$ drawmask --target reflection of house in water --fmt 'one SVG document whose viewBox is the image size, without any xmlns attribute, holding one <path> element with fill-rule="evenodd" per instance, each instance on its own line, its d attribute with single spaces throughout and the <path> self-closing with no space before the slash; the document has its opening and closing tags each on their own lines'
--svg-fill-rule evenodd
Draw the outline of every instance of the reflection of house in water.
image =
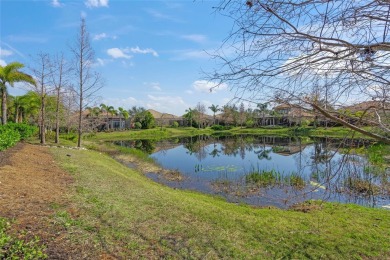
<svg viewBox="0 0 390 260">
<path fill-rule="evenodd" d="M 261 137 L 261 140 L 263 144 L 272 146 L 272 152 L 281 155 L 286 156 L 301 152 L 306 146 L 302 145 L 300 141 L 294 138 L 290 137 Z"/>
</svg>

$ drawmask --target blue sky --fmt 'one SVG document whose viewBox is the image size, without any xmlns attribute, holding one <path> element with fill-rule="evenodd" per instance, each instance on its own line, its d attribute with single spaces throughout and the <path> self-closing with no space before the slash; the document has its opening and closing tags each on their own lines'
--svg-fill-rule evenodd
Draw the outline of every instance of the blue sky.
<svg viewBox="0 0 390 260">
<path fill-rule="evenodd" d="M 232 27 L 232 21 L 215 13 L 213 8 L 219 1 L 186 0 L 178 1 L 139 1 L 91 0 L 69 1 L 62 0 L 34 1 L 0 0 L 0 64 L 4 65 L 13 61 L 18 61 L 27 65 L 31 64 L 31 57 L 40 52 L 56 53 L 62 51 L 70 55 L 69 47 L 75 39 L 79 28 L 81 15 L 85 18 L 96 60 L 95 69 L 101 73 L 105 81 L 105 87 L 99 91 L 100 100 L 98 104 L 103 103 L 117 107 L 129 108 L 135 105 L 181 116 L 187 108 L 194 107 L 199 101 L 207 107 L 213 104 L 222 106 L 235 96 L 229 90 L 229 86 L 225 85 L 210 93 L 209 88 L 215 83 L 203 81 L 205 76 L 202 71 L 211 71 L 215 66 L 214 62 L 206 52 L 211 53 L 220 46 Z M 10 88 L 10 95 L 20 95 L 26 92 L 20 88 Z"/>
</svg>

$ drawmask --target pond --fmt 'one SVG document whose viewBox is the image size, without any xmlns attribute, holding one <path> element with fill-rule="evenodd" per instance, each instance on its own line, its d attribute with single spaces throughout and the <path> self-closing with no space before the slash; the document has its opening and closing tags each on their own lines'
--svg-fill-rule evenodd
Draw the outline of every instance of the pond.
<svg viewBox="0 0 390 260">
<path fill-rule="evenodd" d="M 231 202 L 248 204 L 260 206 L 274 206 L 285 208 L 297 203 L 312 199 L 346 203 L 353 203 L 371 207 L 389 207 L 390 201 L 390 169 L 374 167 L 363 156 L 352 153 L 351 148 L 363 148 L 368 145 L 367 141 L 355 140 L 318 139 L 314 140 L 289 137 L 269 137 L 249 135 L 235 135 L 233 136 L 205 136 L 178 138 L 160 141 L 141 140 L 115 142 L 119 145 L 136 148 L 148 153 L 162 167 L 180 172 L 182 178 L 177 180 L 168 179 L 163 176 L 152 172 L 147 174 L 149 178 L 169 186 L 177 188 L 195 190 L 206 193 L 222 196 Z"/>
</svg>

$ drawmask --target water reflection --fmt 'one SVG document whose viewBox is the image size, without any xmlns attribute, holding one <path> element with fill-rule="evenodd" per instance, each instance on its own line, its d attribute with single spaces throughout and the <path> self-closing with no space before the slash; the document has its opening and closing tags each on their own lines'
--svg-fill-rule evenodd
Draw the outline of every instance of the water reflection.
<svg viewBox="0 0 390 260">
<path fill-rule="evenodd" d="M 348 152 L 348 150 L 368 145 L 368 141 L 358 140 L 316 139 L 312 140 L 289 137 L 269 137 L 248 135 L 234 136 L 204 136 L 179 138 L 157 142 L 149 140 L 116 142 L 120 145 L 134 147 L 148 153 L 165 168 L 180 171 L 184 177 L 181 181 L 167 180 L 158 174 L 148 173 L 148 177 L 172 187 L 197 190 L 208 193 L 221 195 L 234 202 L 242 202 L 261 206 L 272 205 L 280 207 L 288 207 L 295 203 L 311 199 L 318 199 L 359 204 L 369 206 L 382 206 L 390 204 L 389 173 L 388 169 L 381 169 L 369 164 L 364 157 Z"/>
</svg>

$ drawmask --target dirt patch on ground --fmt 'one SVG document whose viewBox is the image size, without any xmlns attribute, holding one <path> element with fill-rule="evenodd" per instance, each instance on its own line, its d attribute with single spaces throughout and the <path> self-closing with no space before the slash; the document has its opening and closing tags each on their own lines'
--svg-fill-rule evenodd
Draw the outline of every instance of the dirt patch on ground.
<svg viewBox="0 0 390 260">
<path fill-rule="evenodd" d="M 10 231 L 16 235 L 23 235 L 26 239 L 38 236 L 47 248 L 46 253 L 49 259 L 77 259 L 90 258 L 95 255 L 92 248 L 89 248 L 74 241 L 70 241 L 70 237 L 65 227 L 55 221 L 56 209 L 61 208 L 72 214 L 75 210 L 71 208 L 67 195 L 72 185 L 73 180 L 69 174 L 65 172 L 57 166 L 48 150 L 50 148 L 28 144 L 20 143 L 14 147 L 0 153 L 0 216 L 13 220 Z"/>
</svg>

